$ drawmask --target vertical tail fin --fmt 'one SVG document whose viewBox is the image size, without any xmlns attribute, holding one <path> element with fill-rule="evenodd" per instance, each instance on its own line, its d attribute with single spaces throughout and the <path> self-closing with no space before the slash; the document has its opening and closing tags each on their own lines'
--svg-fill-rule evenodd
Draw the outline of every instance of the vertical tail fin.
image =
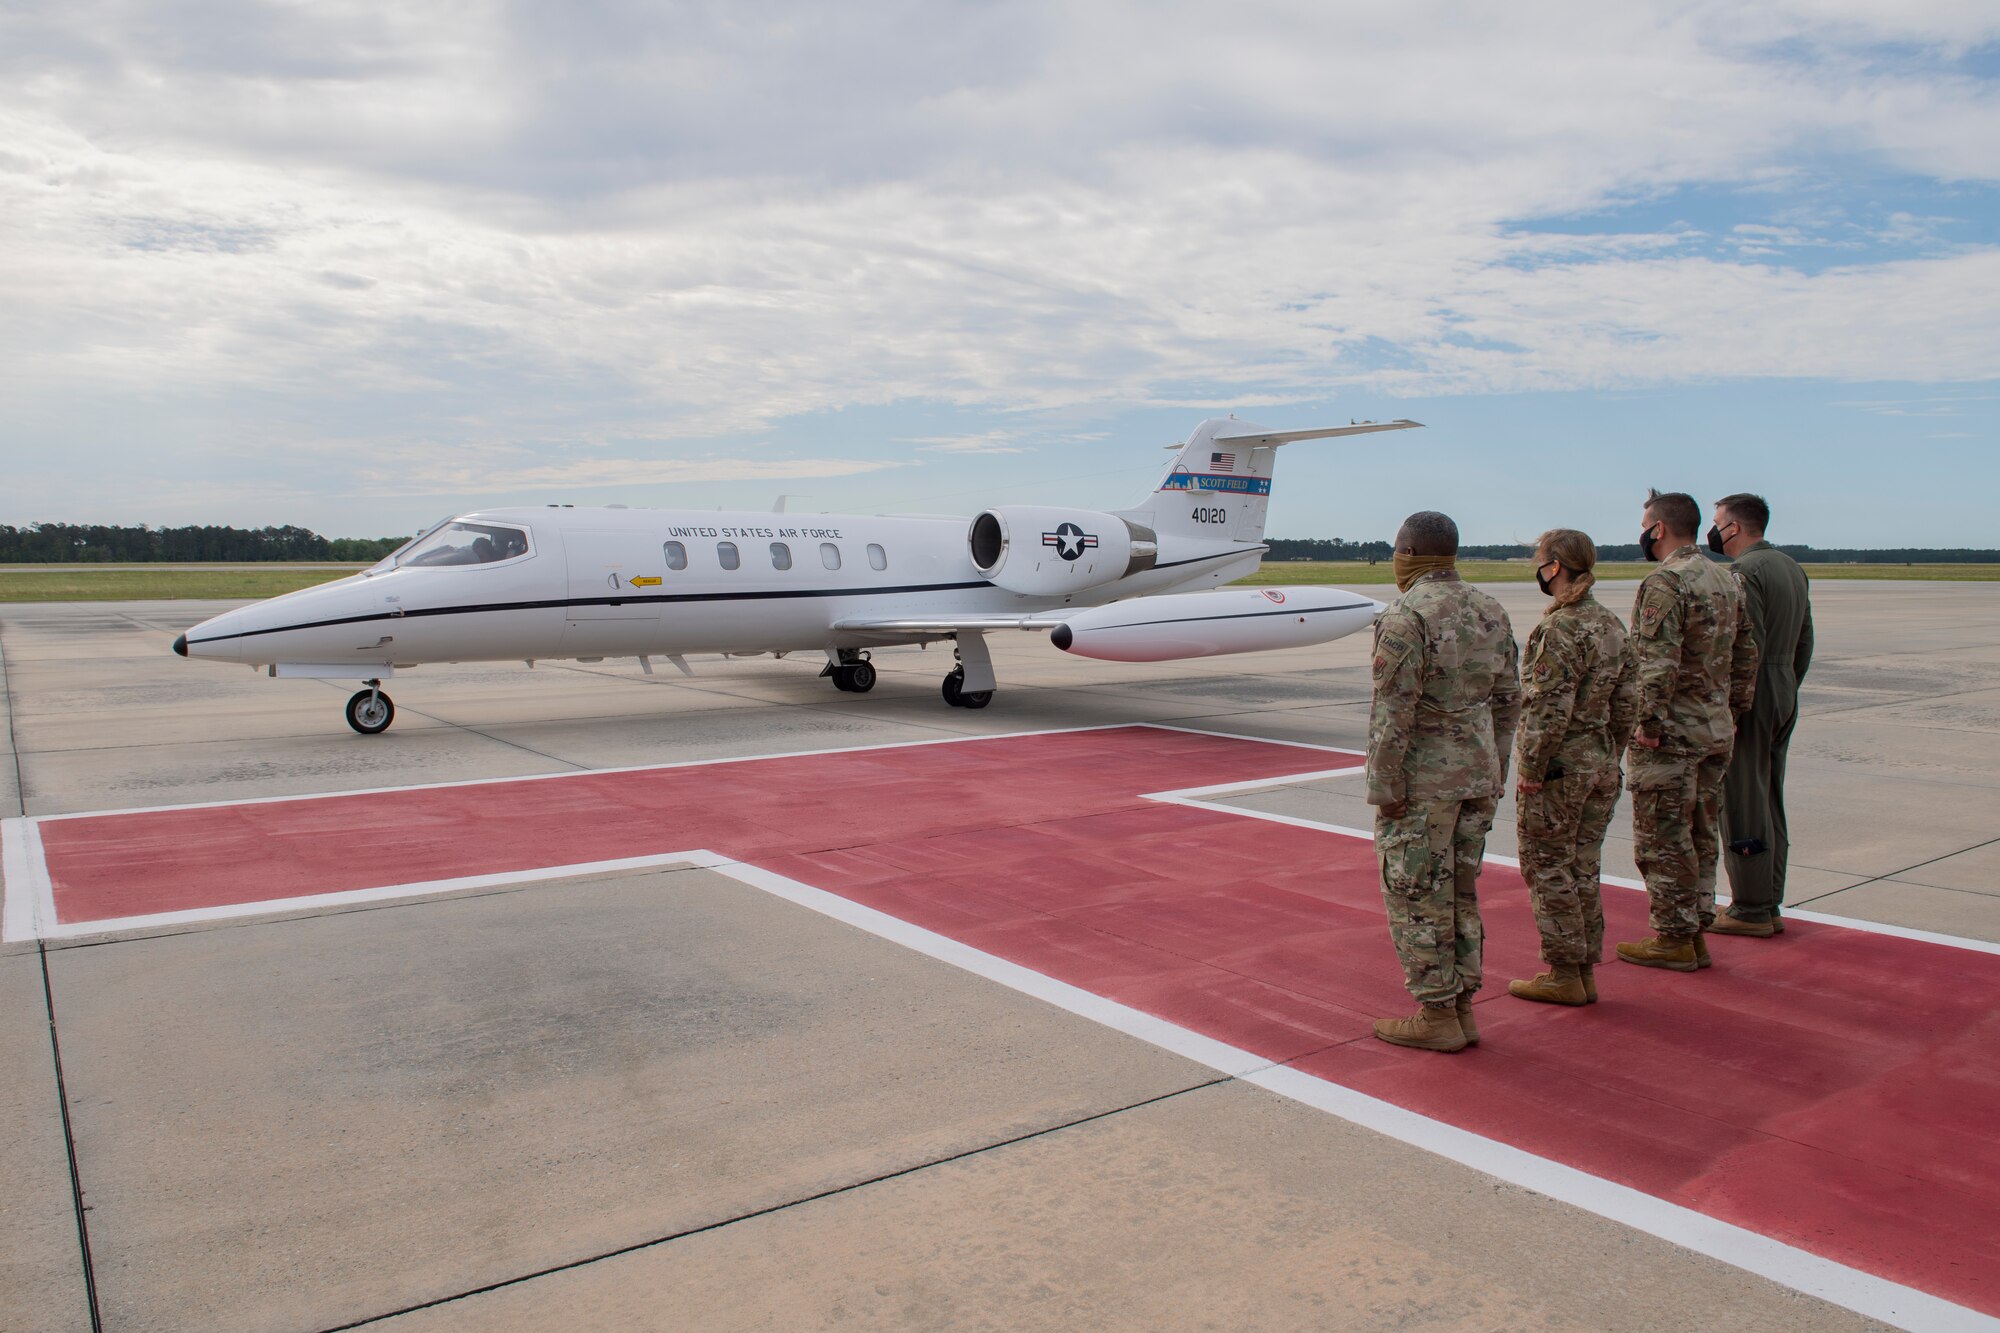
<svg viewBox="0 0 2000 1333">
<path fill-rule="evenodd" d="M 1153 529 L 1161 539 L 1188 538 L 1253 544 L 1263 539 L 1276 454 L 1279 446 L 1300 441 L 1413 428 L 1422 424 L 1405 419 L 1384 423 L 1367 422 L 1335 427 L 1276 432 L 1231 417 L 1206 420 L 1175 451 L 1164 474 L 1147 500 L 1121 514 Z"/>
</svg>

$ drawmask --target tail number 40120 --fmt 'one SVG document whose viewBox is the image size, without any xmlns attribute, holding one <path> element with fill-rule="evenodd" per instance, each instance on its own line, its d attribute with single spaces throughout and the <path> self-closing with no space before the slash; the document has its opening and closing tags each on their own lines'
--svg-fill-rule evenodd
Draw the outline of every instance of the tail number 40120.
<svg viewBox="0 0 2000 1333">
<path fill-rule="evenodd" d="M 1226 510 L 1221 507 L 1198 507 L 1193 510 L 1192 515 L 1194 521 L 1201 523 L 1222 525 L 1226 523 Z"/>
</svg>

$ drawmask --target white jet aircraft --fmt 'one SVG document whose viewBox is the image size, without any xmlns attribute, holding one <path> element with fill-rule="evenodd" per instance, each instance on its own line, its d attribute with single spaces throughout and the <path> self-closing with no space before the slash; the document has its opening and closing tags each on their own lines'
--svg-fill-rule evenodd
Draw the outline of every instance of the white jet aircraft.
<svg viewBox="0 0 2000 1333">
<path fill-rule="evenodd" d="M 194 627 L 172 645 L 181 656 L 251 664 L 275 677 L 355 679 L 367 685 L 347 701 L 347 722 L 363 735 L 384 732 L 395 714 L 381 681 L 420 663 L 634 657 L 649 675 L 656 655 L 688 674 L 687 655 L 823 652 L 835 687 L 865 693 L 876 683 L 869 648 L 953 640 L 956 664 L 941 688 L 948 705 L 985 708 L 996 686 L 985 634 L 1003 630 L 1051 631 L 1057 649 L 1116 661 L 1154 661 L 1312 645 L 1367 627 L 1382 605 L 1344 589 L 1312 587 L 1213 590 L 1258 568 L 1276 450 L 1286 443 L 1417 427 L 1411 420 L 1278 432 L 1230 418 L 1205 421 L 1180 445 L 1155 490 L 1139 506 L 1112 512 L 1005 504 L 966 518 L 576 508 L 568 505 L 475 511 L 432 528 L 365 572 L 221 614 Z"/>
</svg>

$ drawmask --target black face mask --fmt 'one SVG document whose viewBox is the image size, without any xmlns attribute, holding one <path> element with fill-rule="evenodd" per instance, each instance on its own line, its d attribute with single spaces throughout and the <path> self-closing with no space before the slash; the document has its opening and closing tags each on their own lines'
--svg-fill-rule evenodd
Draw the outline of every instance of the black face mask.
<svg viewBox="0 0 2000 1333">
<path fill-rule="evenodd" d="M 1712 525 L 1706 539 L 1709 549 L 1716 554 L 1726 556 L 1725 542 L 1718 525 Z"/>
<path fill-rule="evenodd" d="M 1642 557 L 1649 562 L 1657 560 L 1657 538 L 1654 532 L 1655 524 L 1642 529 L 1639 542 Z"/>
<path fill-rule="evenodd" d="M 1545 595 L 1554 595 L 1553 580 L 1544 576 L 1543 571 L 1550 562 L 1546 562 L 1541 566 L 1536 568 L 1535 577 L 1541 592 Z"/>
</svg>

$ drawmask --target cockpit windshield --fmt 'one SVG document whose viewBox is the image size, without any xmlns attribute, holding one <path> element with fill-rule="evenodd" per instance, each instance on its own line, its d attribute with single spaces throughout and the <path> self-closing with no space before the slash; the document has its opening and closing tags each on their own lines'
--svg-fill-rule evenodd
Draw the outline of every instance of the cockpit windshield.
<svg viewBox="0 0 2000 1333">
<path fill-rule="evenodd" d="M 446 523 L 414 542 L 395 556 L 396 567 L 460 566 L 495 563 L 525 554 L 528 549 L 528 536 L 524 529 L 506 525 L 461 520 Z"/>
</svg>

